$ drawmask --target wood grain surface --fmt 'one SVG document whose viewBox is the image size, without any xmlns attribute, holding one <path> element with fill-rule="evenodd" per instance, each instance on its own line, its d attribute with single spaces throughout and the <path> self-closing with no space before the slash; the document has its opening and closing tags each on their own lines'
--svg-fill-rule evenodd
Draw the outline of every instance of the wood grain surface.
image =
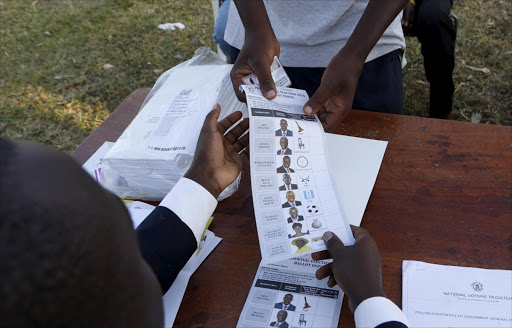
<svg viewBox="0 0 512 328">
<path fill-rule="evenodd" d="M 498 269 L 512 269 L 512 128 L 360 111 L 353 110 L 336 130 L 338 134 L 389 141 L 379 174 L 361 225 L 369 231 L 378 243 L 382 257 L 384 288 L 389 298 L 400 306 L 402 285 L 402 260 L 418 260 L 432 263 Z M 259 263 L 261 259 L 252 202 L 249 169 L 249 165 L 245 162 L 240 189 L 231 197 L 220 203 L 214 214 L 215 219 L 210 229 L 224 239 L 192 277 L 175 322 L 175 327 L 235 327 L 247 297 Z M 136 114 L 149 89 L 140 89 L 133 92 L 112 114 L 72 155 L 79 163 L 83 163 L 105 141 L 115 141 Z M 345 298 L 339 327 L 354 327 L 353 317 Z"/>
</svg>

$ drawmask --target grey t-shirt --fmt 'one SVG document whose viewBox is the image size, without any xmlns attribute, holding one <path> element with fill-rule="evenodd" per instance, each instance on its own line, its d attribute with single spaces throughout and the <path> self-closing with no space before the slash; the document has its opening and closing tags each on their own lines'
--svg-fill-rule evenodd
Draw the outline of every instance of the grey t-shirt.
<svg viewBox="0 0 512 328">
<path fill-rule="evenodd" d="M 280 44 L 280 60 L 284 66 L 297 67 L 326 67 L 332 59 L 346 43 L 362 15 L 369 1 L 367 0 L 264 0 L 267 12 L 275 34 Z M 372 60 L 397 49 L 405 49 L 405 41 L 401 25 L 401 12 L 390 25 L 367 57 L 366 61 Z M 234 2 L 231 1 L 225 36 L 226 42 L 239 49 L 243 46 L 245 31 Z"/>
</svg>

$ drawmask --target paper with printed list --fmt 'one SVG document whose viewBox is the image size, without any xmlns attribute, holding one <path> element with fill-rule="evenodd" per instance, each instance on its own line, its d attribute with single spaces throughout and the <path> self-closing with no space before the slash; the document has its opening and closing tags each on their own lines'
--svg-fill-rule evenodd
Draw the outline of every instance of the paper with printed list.
<svg viewBox="0 0 512 328">
<path fill-rule="evenodd" d="M 338 286 L 331 288 L 327 286 L 328 277 L 319 281 L 315 276 L 316 269 L 330 262 L 326 261 L 314 261 L 307 255 L 274 263 L 260 264 L 247 299 L 237 325 L 238 328 L 257 327 L 279 327 L 283 328 L 292 327 L 337 327 L 342 305 L 343 293 Z"/>
<path fill-rule="evenodd" d="M 477 268 L 439 265 L 415 261 L 403 261 L 403 296 L 402 301 L 403 311 L 409 321 L 411 327 L 512 327 L 512 270 L 493 270 Z"/>
<path fill-rule="evenodd" d="M 288 259 L 294 256 L 303 255 L 326 249 L 322 237 L 323 233 L 329 230 L 337 234 L 346 245 L 352 245 L 355 241 L 346 219 L 328 164 L 325 138 L 323 128 L 317 116 L 308 116 L 303 113 L 303 106 L 309 98 L 304 90 L 281 87 L 277 87 L 277 97 L 270 101 L 262 96 L 258 85 L 248 86 L 244 85 L 250 120 L 250 138 L 251 180 L 254 208 L 262 259 L 264 263 Z"/>
</svg>

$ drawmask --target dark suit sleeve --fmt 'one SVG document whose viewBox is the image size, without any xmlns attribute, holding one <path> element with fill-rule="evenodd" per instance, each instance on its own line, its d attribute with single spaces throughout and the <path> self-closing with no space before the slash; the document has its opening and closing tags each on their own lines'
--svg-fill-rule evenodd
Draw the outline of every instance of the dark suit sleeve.
<svg viewBox="0 0 512 328">
<path fill-rule="evenodd" d="M 395 321 L 389 321 L 391 322 L 386 322 L 379 325 L 375 328 L 408 328 L 406 325 L 401 322 Z"/>
<path fill-rule="evenodd" d="M 172 284 L 181 270 L 197 248 L 197 242 L 193 233 L 189 227 L 173 212 L 165 207 L 158 206 L 151 213 L 136 229 L 140 250 L 142 255 L 157 277 L 160 283 L 162 294 L 165 294 Z"/>
</svg>

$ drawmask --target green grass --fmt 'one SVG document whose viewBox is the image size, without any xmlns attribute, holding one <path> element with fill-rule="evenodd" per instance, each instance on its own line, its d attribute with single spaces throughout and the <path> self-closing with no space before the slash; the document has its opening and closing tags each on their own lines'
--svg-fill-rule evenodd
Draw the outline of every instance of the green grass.
<svg viewBox="0 0 512 328">
<path fill-rule="evenodd" d="M 134 89 L 153 85 L 162 70 L 168 69 L 193 55 L 194 50 L 201 46 L 213 47 L 211 39 L 213 20 L 210 1 L 198 0 L 155 0 L 151 1 L 139 0 L 86 1 L 70 0 L 0 0 L 0 136 L 38 141 L 70 152 Z M 458 0 L 454 9 L 460 19 L 456 53 L 454 119 L 468 121 L 473 113 L 482 113 L 484 123 L 512 125 L 511 113 L 512 105 L 512 30 L 510 17 L 512 2 L 508 0 Z M 409 37 L 407 55 L 409 63 L 405 70 L 406 113 L 413 115 L 428 116 L 428 92 L 418 42 Z M 185 30 L 163 31 L 156 28 L 159 23 L 180 21 L 186 25 Z M 489 75 L 470 70 L 466 65 L 491 69 Z M 104 64 L 114 65 L 113 69 L 103 69 Z"/>
<path fill-rule="evenodd" d="M 458 33 L 456 43 L 456 64 L 453 76 L 455 85 L 454 104 L 452 114 L 454 119 L 464 121 L 470 121 L 473 114 L 480 113 L 482 117 L 482 123 L 512 125 L 512 25 L 511 21 L 512 5 L 511 0 L 456 0 L 452 12 L 458 16 Z M 410 115 L 423 116 L 428 116 L 429 88 L 424 74 L 423 61 L 420 51 L 420 45 L 416 38 L 407 37 L 407 56 L 408 64 L 404 70 L 405 112 Z M 491 72 L 487 74 L 477 71 L 471 70 L 468 66 L 480 68 L 488 68 Z"/>
</svg>

